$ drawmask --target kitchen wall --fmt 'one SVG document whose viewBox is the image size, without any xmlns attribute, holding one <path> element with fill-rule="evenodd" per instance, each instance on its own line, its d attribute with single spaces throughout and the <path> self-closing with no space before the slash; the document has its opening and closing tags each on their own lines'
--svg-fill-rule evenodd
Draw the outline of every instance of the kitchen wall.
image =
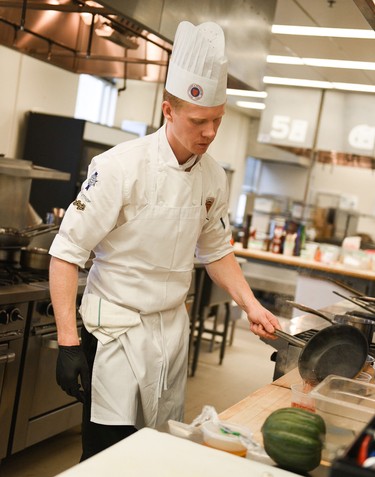
<svg viewBox="0 0 375 477">
<path fill-rule="evenodd" d="M 128 80 L 124 85 L 119 87 L 125 87 L 118 97 L 115 118 L 115 125 L 120 127 L 123 119 L 145 123 L 155 128 L 159 127 L 161 119 L 161 106 L 163 85 L 156 83 L 145 82 L 143 81 Z"/>
<path fill-rule="evenodd" d="M 69 116 L 73 116 L 78 85 L 78 76 L 48 64 L 20 54 L 8 48 L 0 46 L 0 69 L 3 73 L 0 77 L 0 101 L 2 113 L 0 119 L 0 152 L 10 157 L 22 158 L 22 141 L 24 132 L 25 112 L 33 110 Z"/>
<path fill-rule="evenodd" d="M 23 141 L 25 125 L 25 113 L 30 110 L 73 117 L 74 115 L 79 76 L 30 57 L 18 53 L 8 48 L 0 46 L 0 70 L 7 73 L 0 76 L 0 101 L 2 113 L 0 117 L 0 152 L 8 156 L 22 159 Z M 243 173 L 247 147 L 249 118 L 242 114 L 228 108 L 217 137 L 209 152 L 213 155 L 218 162 L 229 165 L 234 171 L 232 178 L 232 192 L 230 200 L 230 209 L 235 211 L 242 183 Z M 123 119 L 144 122 L 155 127 L 160 126 L 161 114 L 162 86 L 157 84 L 130 80 L 125 83 L 125 90 L 120 93 L 116 110 L 114 126 L 120 127 Z"/>
</svg>

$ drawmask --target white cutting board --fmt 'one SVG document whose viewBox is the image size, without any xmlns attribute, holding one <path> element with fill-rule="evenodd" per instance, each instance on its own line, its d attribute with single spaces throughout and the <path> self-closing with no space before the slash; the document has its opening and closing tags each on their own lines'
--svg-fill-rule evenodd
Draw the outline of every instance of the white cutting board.
<svg viewBox="0 0 375 477">
<path fill-rule="evenodd" d="M 60 474 L 59 477 L 186 477 L 289 477 L 298 475 L 264 464 L 255 462 L 220 451 L 177 437 L 150 429 L 145 428 L 106 450 Z"/>
</svg>

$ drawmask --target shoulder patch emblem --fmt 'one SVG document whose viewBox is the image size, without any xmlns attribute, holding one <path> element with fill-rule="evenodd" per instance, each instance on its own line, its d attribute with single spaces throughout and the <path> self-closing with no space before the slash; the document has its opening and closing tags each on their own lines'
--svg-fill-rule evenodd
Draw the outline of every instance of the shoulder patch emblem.
<svg viewBox="0 0 375 477">
<path fill-rule="evenodd" d="M 78 210 L 82 211 L 84 210 L 86 206 L 83 202 L 79 200 L 75 200 L 73 203 L 73 204 L 77 209 Z"/>
<path fill-rule="evenodd" d="M 95 172 L 89 177 L 88 182 L 85 188 L 85 190 L 89 190 L 90 187 L 94 187 L 95 185 L 98 181 L 97 176 L 98 178 L 98 172 Z"/>
</svg>

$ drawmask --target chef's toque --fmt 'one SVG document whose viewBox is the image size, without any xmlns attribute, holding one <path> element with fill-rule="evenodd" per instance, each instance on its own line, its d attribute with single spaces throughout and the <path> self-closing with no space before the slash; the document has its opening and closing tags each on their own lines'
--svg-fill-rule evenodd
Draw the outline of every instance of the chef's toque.
<svg viewBox="0 0 375 477">
<path fill-rule="evenodd" d="M 176 33 L 169 65 L 166 83 L 166 90 L 171 94 L 190 103 L 210 107 L 226 103 L 227 73 L 227 59 L 225 55 L 225 40 L 223 31 L 220 26 L 213 22 L 206 22 L 196 26 L 189 22 L 184 21 L 179 24 Z"/>
</svg>

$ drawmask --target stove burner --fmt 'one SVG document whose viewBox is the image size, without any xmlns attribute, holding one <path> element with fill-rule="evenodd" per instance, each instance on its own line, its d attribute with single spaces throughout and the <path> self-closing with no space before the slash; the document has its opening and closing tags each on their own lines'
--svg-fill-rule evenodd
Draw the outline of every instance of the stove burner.
<svg viewBox="0 0 375 477">
<path fill-rule="evenodd" d="M 7 266 L 0 268 L 0 286 L 8 286 L 22 284 L 29 284 L 41 282 L 44 282 L 48 280 L 48 271 L 41 271 L 27 270 L 15 267 Z"/>
<path fill-rule="evenodd" d="M 297 336 L 297 337 L 302 339 L 307 342 L 308 341 L 319 331 L 314 329 L 308 329 L 310 330 L 306 330 L 295 335 Z"/>
</svg>

